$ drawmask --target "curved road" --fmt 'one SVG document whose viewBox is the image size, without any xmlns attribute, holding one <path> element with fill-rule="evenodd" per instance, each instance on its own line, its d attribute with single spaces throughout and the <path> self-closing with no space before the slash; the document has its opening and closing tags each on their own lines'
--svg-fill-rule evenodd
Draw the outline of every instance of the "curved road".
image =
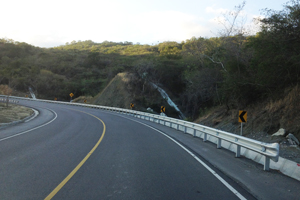
<svg viewBox="0 0 300 200">
<path fill-rule="evenodd" d="M 145 199 L 254 199 L 251 195 L 237 184 L 216 170 L 204 164 L 173 141 L 159 131 L 132 118 L 94 109 L 23 100 L 19 103 L 34 108 L 41 113 L 33 120 L 0 130 L 0 199 Z"/>
</svg>

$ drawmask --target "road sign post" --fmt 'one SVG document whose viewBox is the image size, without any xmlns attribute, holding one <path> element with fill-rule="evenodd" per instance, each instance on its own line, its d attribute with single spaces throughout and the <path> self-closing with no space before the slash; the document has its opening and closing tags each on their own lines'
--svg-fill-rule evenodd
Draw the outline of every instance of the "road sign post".
<svg viewBox="0 0 300 200">
<path fill-rule="evenodd" d="M 130 105 L 131 110 L 132 108 L 133 110 L 134 105 L 132 102 Z"/>
<path fill-rule="evenodd" d="M 240 110 L 239 113 L 238 123 L 239 121 L 241 124 L 241 131 L 240 135 L 243 135 L 243 123 L 246 123 L 247 121 L 247 111 Z"/>
<path fill-rule="evenodd" d="M 75 95 L 72 93 L 70 93 L 71 100 L 69 101 L 72 101 L 72 97 Z"/>
</svg>

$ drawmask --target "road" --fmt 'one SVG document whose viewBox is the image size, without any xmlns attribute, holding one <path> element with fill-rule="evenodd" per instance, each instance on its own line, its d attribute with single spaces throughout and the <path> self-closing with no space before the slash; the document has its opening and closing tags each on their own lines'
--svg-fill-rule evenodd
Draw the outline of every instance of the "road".
<svg viewBox="0 0 300 200">
<path fill-rule="evenodd" d="M 89 108 L 20 100 L 20 104 L 35 108 L 41 113 L 33 120 L 0 130 L 0 199 L 132 199 L 255 199 L 238 184 L 198 157 L 190 153 L 160 131 L 150 125 L 146 125 L 129 117 Z"/>
</svg>

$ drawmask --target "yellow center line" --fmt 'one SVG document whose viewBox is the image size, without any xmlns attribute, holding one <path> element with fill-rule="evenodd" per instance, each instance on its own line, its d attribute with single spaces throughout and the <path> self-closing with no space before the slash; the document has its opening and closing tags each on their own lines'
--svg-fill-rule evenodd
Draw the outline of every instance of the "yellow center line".
<svg viewBox="0 0 300 200">
<path fill-rule="evenodd" d="M 90 156 L 96 149 L 99 145 L 103 138 L 105 134 L 106 128 L 105 123 L 99 118 L 91 114 L 81 111 L 79 111 L 87 114 L 97 119 L 102 122 L 103 126 L 103 130 L 102 134 L 100 138 L 96 144 L 92 149 L 85 157 L 65 179 L 45 198 L 45 200 L 49 200 L 53 198 L 60 190 L 73 176 L 81 167 L 86 161 Z"/>
</svg>

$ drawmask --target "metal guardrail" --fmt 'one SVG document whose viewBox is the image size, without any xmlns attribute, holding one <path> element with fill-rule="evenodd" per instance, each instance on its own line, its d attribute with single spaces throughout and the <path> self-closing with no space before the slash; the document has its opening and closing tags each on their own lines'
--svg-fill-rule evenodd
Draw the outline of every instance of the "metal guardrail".
<svg viewBox="0 0 300 200">
<path fill-rule="evenodd" d="M 7 99 L 7 97 L 1 97 L 0 100 L 0 102 L 7 103 L 7 102 L 10 103 L 20 103 L 18 101 L 10 99 Z M 2 96 L 1 94 L 0 96 Z"/>
<path fill-rule="evenodd" d="M 18 97 L 14 97 L 10 96 L 10 98 L 22 99 L 34 101 L 40 101 L 44 102 L 70 105 L 87 107 L 106 110 L 133 116 L 142 119 L 147 120 L 167 126 L 173 128 L 177 130 L 181 130 L 185 133 L 191 132 L 194 137 L 196 137 L 196 133 L 199 131 L 204 142 L 207 141 L 208 136 L 212 136 L 217 138 L 217 148 L 221 148 L 221 145 L 223 140 L 236 145 L 236 151 L 235 157 L 240 157 L 241 153 L 241 147 L 251 150 L 260 154 L 264 156 L 264 170 L 268 171 L 270 166 L 270 160 L 271 158 L 274 162 L 278 162 L 279 156 L 279 143 L 266 143 L 255 140 L 238 135 L 227 132 L 209 127 L 194 123 L 168 117 L 137 111 L 127 109 L 95 105 L 77 103 L 73 103 L 57 101 L 43 100 L 26 98 Z"/>
</svg>

